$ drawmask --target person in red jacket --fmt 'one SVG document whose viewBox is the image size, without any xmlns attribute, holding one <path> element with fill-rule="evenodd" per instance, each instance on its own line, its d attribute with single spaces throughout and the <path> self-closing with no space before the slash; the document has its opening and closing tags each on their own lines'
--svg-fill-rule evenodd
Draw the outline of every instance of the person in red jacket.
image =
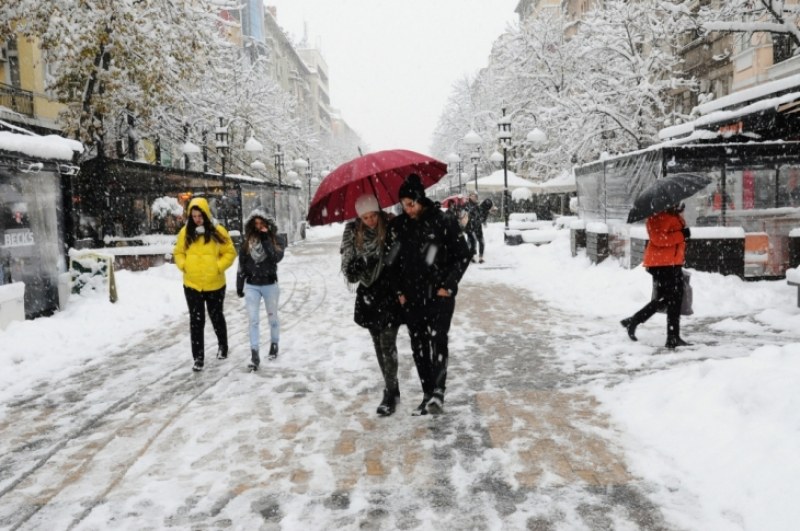
<svg viewBox="0 0 800 531">
<path fill-rule="evenodd" d="M 652 215 L 647 219 L 646 224 L 649 240 L 644 254 L 643 265 L 653 277 L 656 289 L 657 296 L 632 316 L 621 321 L 622 326 L 626 328 L 629 337 L 633 342 L 637 340 L 635 333 L 637 326 L 648 320 L 662 305 L 666 304 L 667 312 L 667 336 L 666 347 L 670 349 L 691 345 L 680 338 L 680 312 L 684 289 L 682 268 L 685 261 L 685 242 L 690 236 L 690 230 L 686 225 L 682 215 L 683 207 L 676 205 L 664 211 Z"/>
</svg>

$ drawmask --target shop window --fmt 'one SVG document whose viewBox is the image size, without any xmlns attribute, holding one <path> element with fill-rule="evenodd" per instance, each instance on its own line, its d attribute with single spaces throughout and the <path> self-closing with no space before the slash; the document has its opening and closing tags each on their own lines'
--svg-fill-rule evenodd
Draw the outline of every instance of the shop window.
<svg viewBox="0 0 800 531">
<path fill-rule="evenodd" d="M 777 207 L 800 207 L 800 166 L 784 166 L 779 169 L 778 176 Z"/>
</svg>

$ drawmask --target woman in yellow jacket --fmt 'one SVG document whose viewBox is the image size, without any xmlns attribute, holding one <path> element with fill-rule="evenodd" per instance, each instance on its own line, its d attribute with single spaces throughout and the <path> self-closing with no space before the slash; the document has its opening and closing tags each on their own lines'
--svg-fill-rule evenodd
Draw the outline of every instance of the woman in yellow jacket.
<svg viewBox="0 0 800 531">
<path fill-rule="evenodd" d="M 190 317 L 190 332 L 192 353 L 194 361 L 193 371 L 202 371 L 204 364 L 204 341 L 205 311 L 207 306 L 210 319 L 218 341 L 217 359 L 226 359 L 228 353 L 227 328 L 223 310 L 226 285 L 225 270 L 232 265 L 236 257 L 236 252 L 228 232 L 213 219 L 208 203 L 205 198 L 198 197 L 191 200 L 188 207 L 189 219 L 179 232 L 173 253 L 175 264 L 183 273 L 183 284 Z"/>
<path fill-rule="evenodd" d="M 684 289 L 682 268 L 685 261 L 685 241 L 691 236 L 682 215 L 683 206 L 674 206 L 665 211 L 654 214 L 647 219 L 646 224 L 649 240 L 643 258 L 643 265 L 653 277 L 656 288 L 657 296 L 632 316 L 621 321 L 631 340 L 636 341 L 635 333 L 637 326 L 648 320 L 662 305 L 666 304 L 667 312 L 667 336 L 666 347 L 671 349 L 690 345 L 680 337 L 680 312 Z"/>
</svg>

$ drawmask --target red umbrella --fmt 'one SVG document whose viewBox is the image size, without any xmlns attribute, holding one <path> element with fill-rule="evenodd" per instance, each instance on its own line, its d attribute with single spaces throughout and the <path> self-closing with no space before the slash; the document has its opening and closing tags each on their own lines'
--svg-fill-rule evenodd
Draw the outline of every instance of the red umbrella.
<svg viewBox="0 0 800 531">
<path fill-rule="evenodd" d="M 361 156 L 341 165 L 323 179 L 312 201 L 309 209 L 308 220 L 311 225 L 320 225 L 348 220 L 356 217 L 355 202 L 360 195 L 368 193 L 376 197 L 381 208 L 385 208 L 398 202 L 399 188 L 407 176 L 412 173 L 418 174 L 425 189 L 434 184 L 447 173 L 446 163 L 413 151 L 400 149 L 381 151 Z"/>
<path fill-rule="evenodd" d="M 466 204 L 468 199 L 463 195 L 458 194 L 447 197 L 440 202 L 442 208 L 449 208 L 452 206 L 462 206 Z"/>
</svg>

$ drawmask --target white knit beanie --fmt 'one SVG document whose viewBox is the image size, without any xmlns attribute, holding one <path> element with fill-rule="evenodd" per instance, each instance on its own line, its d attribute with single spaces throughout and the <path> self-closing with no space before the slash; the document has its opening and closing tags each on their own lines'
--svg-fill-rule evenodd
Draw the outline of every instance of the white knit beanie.
<svg viewBox="0 0 800 531">
<path fill-rule="evenodd" d="M 369 194 L 365 194 L 358 197 L 355 203 L 355 209 L 358 216 L 361 216 L 366 213 L 371 212 L 377 212 L 381 210 L 378 203 L 377 198 L 373 195 Z"/>
</svg>

